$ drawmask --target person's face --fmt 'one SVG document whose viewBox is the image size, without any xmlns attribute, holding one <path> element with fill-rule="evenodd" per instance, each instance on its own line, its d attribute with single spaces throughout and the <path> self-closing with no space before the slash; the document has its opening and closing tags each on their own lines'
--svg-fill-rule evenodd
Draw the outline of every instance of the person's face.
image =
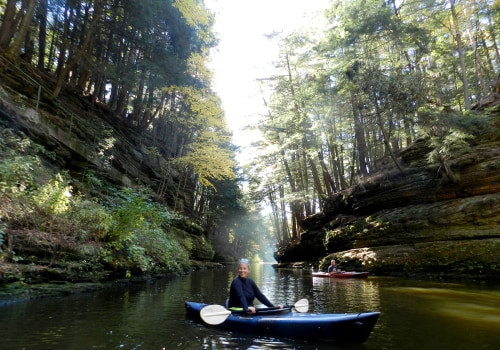
<svg viewBox="0 0 500 350">
<path fill-rule="evenodd" d="M 240 263 L 238 269 L 238 273 L 241 278 L 247 278 L 248 275 L 250 271 L 248 264 L 244 263 Z"/>
</svg>

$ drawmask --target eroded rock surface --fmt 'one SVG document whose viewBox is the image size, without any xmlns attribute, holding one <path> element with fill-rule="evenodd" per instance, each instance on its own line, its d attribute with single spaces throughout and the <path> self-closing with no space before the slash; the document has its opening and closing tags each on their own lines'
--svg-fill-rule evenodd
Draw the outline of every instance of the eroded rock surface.
<svg viewBox="0 0 500 350">
<path fill-rule="evenodd" d="M 330 257 L 335 257 L 344 269 L 368 270 L 375 274 L 387 275 L 500 280 L 500 263 L 498 259 L 500 252 L 500 119 L 498 109 L 492 116 L 491 127 L 474 137 L 467 151 L 454 158 L 447 160 L 445 170 L 442 163 L 429 163 L 427 156 L 433 149 L 429 139 L 418 140 L 400 154 L 399 159 L 402 170 L 390 169 L 372 176 L 361 183 L 327 199 L 323 211 L 306 219 L 300 241 L 289 245 L 285 250 L 275 253 L 281 266 L 300 261 L 306 261 L 324 270 L 329 263 Z"/>
</svg>

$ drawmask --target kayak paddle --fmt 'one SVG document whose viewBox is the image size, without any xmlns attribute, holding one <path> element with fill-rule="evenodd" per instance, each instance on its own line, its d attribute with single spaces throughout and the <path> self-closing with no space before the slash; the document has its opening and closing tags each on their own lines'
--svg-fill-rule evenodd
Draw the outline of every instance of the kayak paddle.
<svg viewBox="0 0 500 350">
<path fill-rule="evenodd" d="M 213 325 L 217 325 L 223 323 L 231 313 L 231 311 L 220 305 L 214 304 L 212 305 L 208 305 L 204 307 L 200 310 L 200 316 L 203 321 L 208 324 Z"/>
<path fill-rule="evenodd" d="M 223 306 L 215 304 L 211 304 L 213 305 L 208 305 L 204 307 L 200 310 L 200 316 L 202 320 L 206 323 L 210 325 L 217 325 L 223 323 L 231 313 L 231 311 L 227 309 Z M 297 312 L 303 313 L 308 311 L 309 304 L 307 299 L 304 298 L 296 302 L 293 306 Z"/>
<path fill-rule="evenodd" d="M 308 299 L 305 298 L 298 301 L 293 305 L 296 311 L 300 313 L 304 313 L 308 311 L 309 305 Z"/>
</svg>

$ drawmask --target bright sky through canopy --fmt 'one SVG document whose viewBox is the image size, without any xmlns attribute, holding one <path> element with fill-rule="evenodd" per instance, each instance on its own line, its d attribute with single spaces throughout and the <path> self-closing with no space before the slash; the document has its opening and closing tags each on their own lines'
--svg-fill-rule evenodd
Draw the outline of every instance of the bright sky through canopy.
<svg viewBox="0 0 500 350">
<path fill-rule="evenodd" d="M 210 66 L 215 71 L 214 82 L 214 90 L 222 100 L 222 104 L 230 130 L 234 133 L 234 143 L 244 148 L 257 138 L 258 134 L 242 130 L 245 126 L 255 124 L 259 118 L 264 112 L 263 99 L 256 79 L 273 75 L 273 67 L 272 62 L 278 60 L 278 50 L 275 43 L 266 38 L 265 34 L 276 32 L 288 33 L 318 23 L 322 17 L 322 10 L 328 8 L 329 0 L 312 0 L 308 1 L 290 0 L 205 0 L 205 5 L 216 15 L 216 23 L 214 29 L 220 41 L 219 45 L 211 54 L 212 61 Z M 245 153 L 250 150 L 243 150 L 243 154 L 237 158 L 241 161 L 246 158 Z"/>
</svg>

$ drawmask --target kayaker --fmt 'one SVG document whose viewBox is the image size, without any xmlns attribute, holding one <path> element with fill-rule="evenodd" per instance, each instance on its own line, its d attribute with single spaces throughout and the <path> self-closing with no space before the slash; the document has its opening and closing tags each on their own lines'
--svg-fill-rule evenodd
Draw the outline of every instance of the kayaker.
<svg viewBox="0 0 500 350">
<path fill-rule="evenodd" d="M 336 262 L 333 258 L 331 261 L 331 265 L 328 268 L 328 273 L 332 274 L 333 273 L 341 272 L 341 270 L 336 266 Z"/>
<path fill-rule="evenodd" d="M 250 263 L 248 259 L 241 259 L 238 266 L 238 275 L 232 282 L 230 288 L 230 293 L 228 305 L 229 308 L 235 307 L 244 309 L 242 310 L 253 314 L 257 312 L 253 304 L 255 298 L 268 307 L 275 307 L 260 290 L 252 279 L 248 278 L 248 274 L 250 273 Z M 283 308 L 282 304 L 277 307 Z"/>
</svg>

